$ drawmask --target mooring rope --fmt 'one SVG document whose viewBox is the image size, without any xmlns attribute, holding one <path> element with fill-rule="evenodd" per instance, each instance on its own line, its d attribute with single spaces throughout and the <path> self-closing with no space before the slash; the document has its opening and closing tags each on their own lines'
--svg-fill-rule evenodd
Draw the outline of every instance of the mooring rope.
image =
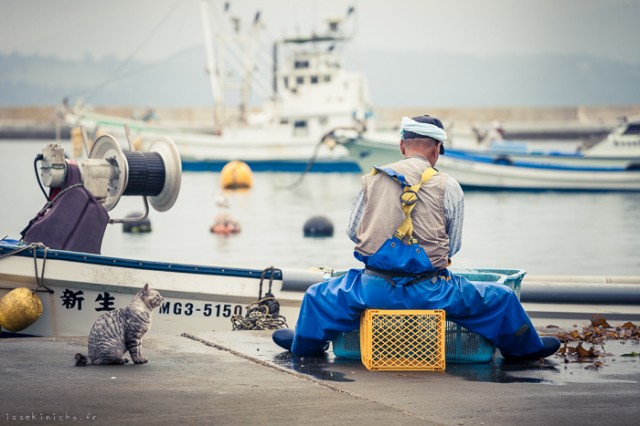
<svg viewBox="0 0 640 426">
<path fill-rule="evenodd" d="M 32 292 L 33 293 L 37 292 L 39 289 L 43 289 L 50 293 L 54 293 L 54 291 L 49 288 L 44 284 L 45 276 L 45 269 L 48 251 L 50 249 L 42 243 L 30 243 L 16 249 L 0 255 L 0 260 L 20 253 L 27 250 L 32 250 L 34 262 L 35 277 L 37 286 Z M 37 260 L 37 249 L 41 248 L 44 249 L 42 269 L 39 275 L 38 269 Z"/>
<path fill-rule="evenodd" d="M 299 185 L 310 171 L 317 159 L 321 147 L 325 144 L 332 150 L 335 145 L 343 143 L 335 139 L 335 132 L 338 130 L 349 130 L 355 131 L 360 135 L 365 131 L 365 127 L 362 124 L 354 126 L 342 126 L 334 128 L 324 134 L 314 148 L 312 155 L 308 161 L 305 169 L 293 183 L 282 187 L 278 187 L 278 189 L 292 189 Z"/>
<path fill-rule="evenodd" d="M 240 315 L 233 315 L 231 319 L 233 330 L 266 330 L 284 328 L 288 328 L 285 317 L 279 314 L 280 304 L 272 293 L 272 288 L 273 278 L 277 271 L 281 273 L 283 271 L 272 266 L 263 270 L 261 276 L 259 287 L 259 292 L 257 301 L 247 306 L 247 311 L 244 317 Z M 263 283 L 266 277 L 269 272 L 269 290 L 262 296 Z"/>
<path fill-rule="evenodd" d="M 314 148 L 312 155 L 309 159 L 304 170 L 293 183 L 277 188 L 280 189 L 291 189 L 299 185 L 303 180 L 305 176 L 309 173 L 315 162 L 317 158 L 319 151 L 320 147 L 325 143 L 325 136 L 320 141 Z"/>
</svg>

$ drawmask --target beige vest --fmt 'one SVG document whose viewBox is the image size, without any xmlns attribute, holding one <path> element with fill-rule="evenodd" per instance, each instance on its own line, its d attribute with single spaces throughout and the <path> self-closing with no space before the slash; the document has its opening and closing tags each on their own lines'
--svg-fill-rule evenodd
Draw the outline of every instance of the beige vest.
<svg viewBox="0 0 640 426">
<path fill-rule="evenodd" d="M 400 194 L 404 191 L 400 184 L 384 173 L 362 176 L 363 188 L 366 205 L 361 222 L 356 234 L 358 241 L 355 250 L 361 254 L 367 256 L 374 254 L 404 221 L 405 216 L 401 208 Z M 428 256 L 435 269 L 442 269 L 447 267 L 449 256 L 449 239 L 445 229 L 444 193 L 448 176 L 438 172 L 419 190 L 418 201 L 411 213 L 414 228 L 413 235 Z M 430 165 L 426 160 L 418 157 L 412 157 L 385 166 L 405 176 L 407 182 L 412 185 L 419 182 L 422 174 Z M 409 243 L 406 236 L 404 242 Z"/>
</svg>

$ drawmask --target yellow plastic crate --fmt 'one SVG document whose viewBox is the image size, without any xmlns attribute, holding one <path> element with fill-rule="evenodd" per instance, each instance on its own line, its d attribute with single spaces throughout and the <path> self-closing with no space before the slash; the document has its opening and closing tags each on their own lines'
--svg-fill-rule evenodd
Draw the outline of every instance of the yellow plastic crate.
<svg viewBox="0 0 640 426">
<path fill-rule="evenodd" d="M 445 312 L 441 310 L 383 310 L 369 309 L 362 313 L 360 325 L 360 346 L 362 362 L 368 370 L 419 370 L 444 371 L 446 363 L 445 356 Z"/>
</svg>

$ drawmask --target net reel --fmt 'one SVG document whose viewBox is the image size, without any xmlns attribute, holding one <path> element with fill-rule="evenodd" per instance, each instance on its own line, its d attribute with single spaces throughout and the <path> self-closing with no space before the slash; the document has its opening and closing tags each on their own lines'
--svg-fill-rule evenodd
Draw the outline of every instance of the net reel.
<svg viewBox="0 0 640 426">
<path fill-rule="evenodd" d="M 116 139 L 110 135 L 102 135 L 96 139 L 90 150 L 86 146 L 88 157 L 79 163 L 82 179 L 82 184 L 104 207 L 108 211 L 112 210 L 118 203 L 122 196 L 143 196 L 145 211 L 141 217 L 118 219 L 111 219 L 110 223 L 137 222 L 147 217 L 149 202 L 156 211 L 163 212 L 169 210 L 177 199 L 180 189 L 182 173 L 181 159 L 175 143 L 168 137 L 160 136 L 151 144 L 146 152 L 137 152 L 132 149 L 124 151 Z M 40 178 L 43 185 L 52 188 L 61 188 L 64 184 L 67 171 L 67 164 L 62 146 L 55 144 L 49 144 L 43 150 Z M 86 133 L 83 131 L 83 137 L 86 143 Z"/>
</svg>

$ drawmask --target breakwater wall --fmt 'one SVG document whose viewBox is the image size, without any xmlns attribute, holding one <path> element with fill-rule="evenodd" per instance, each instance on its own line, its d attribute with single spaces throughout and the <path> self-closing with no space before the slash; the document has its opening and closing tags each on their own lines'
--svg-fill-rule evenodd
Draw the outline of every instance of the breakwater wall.
<svg viewBox="0 0 640 426">
<path fill-rule="evenodd" d="M 374 110 L 379 127 L 388 128 L 396 126 L 402 116 L 415 116 L 425 114 L 436 116 L 448 123 L 472 123 L 481 128 L 490 126 L 493 121 L 501 121 L 507 130 L 518 131 L 538 130 L 550 132 L 556 130 L 565 132 L 573 128 L 578 131 L 603 133 L 614 127 L 621 117 L 640 116 L 640 105 L 627 105 L 625 106 L 578 106 L 556 107 L 452 107 L 445 108 L 428 106 L 420 107 L 379 107 Z M 30 106 L 26 107 L 0 107 L 0 137 L 7 138 L 31 137 L 38 138 L 55 138 L 58 133 L 63 137 L 68 137 L 68 129 L 57 119 L 59 107 L 53 106 Z M 156 107 L 155 113 L 161 123 L 165 125 L 206 130 L 212 129 L 214 111 L 213 107 Z M 91 108 L 93 112 L 127 118 L 140 118 L 146 113 L 146 108 L 126 106 L 101 106 Z M 228 109 L 227 116 L 233 114 L 236 110 Z"/>
</svg>

